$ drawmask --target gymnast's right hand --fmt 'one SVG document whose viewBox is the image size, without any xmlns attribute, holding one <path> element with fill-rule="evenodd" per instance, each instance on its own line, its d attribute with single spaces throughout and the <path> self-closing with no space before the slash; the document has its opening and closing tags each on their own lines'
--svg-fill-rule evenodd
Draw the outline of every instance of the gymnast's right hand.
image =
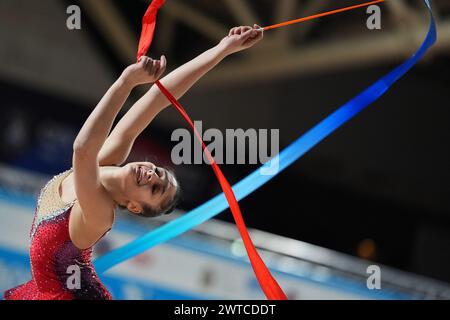
<svg viewBox="0 0 450 320">
<path fill-rule="evenodd" d="M 123 80 L 130 85 L 135 86 L 152 83 L 156 82 L 163 74 L 166 70 L 167 62 L 165 56 L 161 56 L 161 60 L 155 60 L 150 58 L 144 55 L 138 62 L 130 66 L 125 69 L 122 75 Z"/>
</svg>

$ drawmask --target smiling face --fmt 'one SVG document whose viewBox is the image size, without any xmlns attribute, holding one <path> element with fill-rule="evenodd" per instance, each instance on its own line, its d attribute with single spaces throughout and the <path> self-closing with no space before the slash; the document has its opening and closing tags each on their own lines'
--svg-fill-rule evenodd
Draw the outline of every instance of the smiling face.
<svg viewBox="0 0 450 320">
<path fill-rule="evenodd" d="M 150 162 L 137 162 L 128 164 L 122 168 L 122 175 L 124 190 L 124 196 L 127 200 L 126 208 L 132 213 L 149 217 L 154 217 L 163 214 L 172 207 L 178 191 L 178 183 L 173 174 L 163 168 L 158 167 L 154 164 Z"/>
</svg>

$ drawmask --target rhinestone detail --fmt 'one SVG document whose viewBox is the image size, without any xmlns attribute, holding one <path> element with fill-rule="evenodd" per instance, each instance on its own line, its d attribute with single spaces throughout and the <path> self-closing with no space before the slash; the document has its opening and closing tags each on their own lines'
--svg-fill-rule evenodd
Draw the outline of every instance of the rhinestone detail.
<svg viewBox="0 0 450 320">
<path fill-rule="evenodd" d="M 41 191 L 38 198 L 35 216 L 30 234 L 30 240 L 33 240 L 35 234 L 40 225 L 45 222 L 56 218 L 67 211 L 72 208 L 76 201 L 76 199 L 70 203 L 64 203 L 61 199 L 59 195 L 59 188 L 63 180 L 69 175 L 73 172 L 73 168 L 55 176 L 49 181 L 47 183 Z M 45 206 L 43 206 L 43 202 L 45 202 Z"/>
</svg>

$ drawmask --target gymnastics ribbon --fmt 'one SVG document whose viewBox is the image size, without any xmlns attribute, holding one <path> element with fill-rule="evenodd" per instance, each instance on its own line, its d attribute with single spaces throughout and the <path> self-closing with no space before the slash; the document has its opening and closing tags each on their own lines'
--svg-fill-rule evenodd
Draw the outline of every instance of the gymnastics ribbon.
<svg viewBox="0 0 450 320">
<path fill-rule="evenodd" d="M 140 39 L 138 47 L 138 51 L 137 55 L 138 59 L 146 54 L 149 50 L 151 46 L 154 36 L 156 25 L 156 19 L 158 11 L 165 4 L 165 0 L 153 0 L 149 6 L 142 20 L 142 30 Z"/>
<path fill-rule="evenodd" d="M 420 48 L 408 59 L 402 64 L 374 83 L 342 106 L 307 132 L 286 148 L 274 159 L 265 164 L 260 168 L 242 180 L 233 187 L 236 197 L 240 201 L 265 184 L 296 161 L 339 128 L 381 97 L 420 60 L 437 39 L 436 25 L 431 5 L 429 0 L 423 0 L 428 10 L 430 17 L 429 30 Z M 147 250 L 182 234 L 214 217 L 228 208 L 226 194 L 220 194 L 181 217 L 164 225 L 129 243 L 101 257 L 94 262 L 96 270 L 101 273 L 122 262 L 142 253 Z M 276 173 L 269 175 L 261 174 L 261 170 L 270 168 L 272 161 L 278 161 L 279 169 Z"/>
<path fill-rule="evenodd" d="M 247 252 L 248 256 L 257 279 L 264 293 L 269 300 L 286 300 L 287 298 L 279 285 L 275 280 L 259 255 L 251 239 L 244 221 L 238 202 L 230 185 L 221 170 L 204 143 L 193 122 L 183 107 L 177 100 L 163 85 L 160 81 L 156 81 L 156 84 L 161 91 L 173 105 L 180 114 L 191 127 L 195 134 L 209 160 L 220 185 L 225 195 Z M 143 29 L 139 45 L 137 58 L 138 62 L 142 56 L 147 53 L 151 45 L 153 38 L 156 25 L 156 19 L 158 10 L 164 5 L 165 0 L 153 0 L 143 18 Z"/>
</svg>

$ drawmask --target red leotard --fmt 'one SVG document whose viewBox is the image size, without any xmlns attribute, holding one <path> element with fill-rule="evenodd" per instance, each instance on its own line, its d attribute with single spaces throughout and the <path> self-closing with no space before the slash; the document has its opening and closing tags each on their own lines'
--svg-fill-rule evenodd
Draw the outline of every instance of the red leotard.
<svg viewBox="0 0 450 320">
<path fill-rule="evenodd" d="M 100 281 L 94 269 L 92 262 L 92 248 L 81 250 L 76 247 L 70 239 L 69 230 L 69 220 L 74 203 L 66 204 L 60 199 L 59 188 L 62 182 L 72 171 L 72 169 L 55 177 L 42 189 L 30 234 L 31 239 L 30 256 L 32 280 L 27 283 L 6 291 L 3 297 L 7 300 L 71 300 L 76 299 L 109 300 L 113 299 L 110 294 Z M 73 279 L 74 275 L 79 275 L 79 289 L 75 289 Z"/>
</svg>

